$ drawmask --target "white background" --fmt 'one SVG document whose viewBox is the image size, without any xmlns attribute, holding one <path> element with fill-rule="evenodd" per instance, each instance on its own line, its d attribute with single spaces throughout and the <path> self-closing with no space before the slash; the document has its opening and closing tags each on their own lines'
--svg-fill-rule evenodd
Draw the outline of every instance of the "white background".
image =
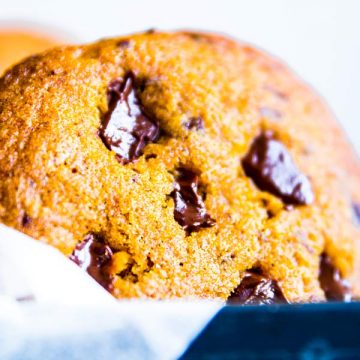
<svg viewBox="0 0 360 360">
<path fill-rule="evenodd" d="M 98 38 L 138 31 L 154 27 L 158 29 L 168 29 L 187 28 L 212 30 L 227 33 L 238 38 L 257 45 L 265 49 L 286 61 L 302 78 L 313 85 L 318 92 L 324 96 L 360 153 L 360 0 L 208 0 L 103 0 L 99 1 L 87 0 L 64 0 L 60 1 L 42 0 L 0 0 L 0 21 L 25 20 L 62 29 L 78 41 L 90 41 Z"/>
</svg>

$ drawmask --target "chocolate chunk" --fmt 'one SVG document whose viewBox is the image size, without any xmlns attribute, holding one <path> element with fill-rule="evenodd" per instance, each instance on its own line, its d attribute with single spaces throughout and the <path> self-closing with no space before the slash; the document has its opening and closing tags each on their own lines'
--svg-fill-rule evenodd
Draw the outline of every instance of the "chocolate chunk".
<svg viewBox="0 0 360 360">
<path fill-rule="evenodd" d="M 360 204 L 356 203 L 353 203 L 352 206 L 353 211 L 354 219 L 356 223 L 356 224 L 360 226 Z"/>
<path fill-rule="evenodd" d="M 264 276 L 261 270 L 257 269 L 253 269 L 245 272 L 245 274 L 239 286 L 233 291 L 228 299 L 228 303 L 233 304 L 258 305 L 265 305 L 277 303 L 287 303 L 287 301 L 276 281 Z"/>
<path fill-rule="evenodd" d="M 191 170 L 183 168 L 178 168 L 178 176 L 174 185 L 174 189 L 171 195 L 173 197 L 175 204 L 174 215 L 175 219 L 185 230 L 189 234 L 194 231 L 197 231 L 201 229 L 214 226 L 215 222 L 206 211 L 203 199 L 198 193 L 198 175 Z"/>
<path fill-rule="evenodd" d="M 159 135 L 159 127 L 157 123 L 149 118 L 145 113 L 136 94 L 135 87 L 135 79 L 134 74 L 128 72 L 123 82 L 116 81 L 110 84 L 108 91 L 108 110 L 103 119 L 102 125 L 99 130 L 99 134 L 105 145 L 109 149 L 115 152 L 120 162 L 125 164 L 134 160 L 140 156 L 144 147 L 150 142 L 156 141 Z"/>
<path fill-rule="evenodd" d="M 130 47 L 130 40 L 124 39 L 122 40 L 121 40 L 117 42 L 117 46 L 120 48 L 126 48 Z"/>
<path fill-rule="evenodd" d="M 79 267 L 88 272 L 88 274 L 94 278 L 99 284 L 109 291 L 112 291 L 113 278 L 109 272 L 109 266 L 110 266 L 113 253 L 110 247 L 106 245 L 98 235 L 89 234 L 82 242 L 78 244 L 69 259 L 76 263 Z"/>
<path fill-rule="evenodd" d="M 147 30 L 146 29 L 145 34 L 153 34 L 157 32 L 157 29 L 155 28 L 151 28 Z"/>
<path fill-rule="evenodd" d="M 204 37 L 204 35 L 199 33 L 195 33 L 189 32 L 186 34 L 192 39 L 196 41 L 199 41 L 203 39 Z"/>
<path fill-rule="evenodd" d="M 32 221 L 31 217 L 27 214 L 25 213 L 22 218 L 21 222 L 23 227 L 26 228 L 29 226 L 30 226 L 30 225 Z"/>
<path fill-rule="evenodd" d="M 190 130 L 198 130 L 196 131 L 202 130 L 204 129 L 204 125 L 202 117 L 193 117 L 184 122 L 184 127 Z"/>
<path fill-rule="evenodd" d="M 350 302 L 352 297 L 351 292 L 350 284 L 346 280 L 342 279 L 339 270 L 335 268 L 331 259 L 326 253 L 321 255 L 320 266 L 319 279 L 320 285 L 323 290 L 328 301 L 337 301 Z"/>
<path fill-rule="evenodd" d="M 246 175 L 252 179 L 259 189 L 269 192 L 281 198 L 285 204 L 301 205 L 313 203 L 314 197 L 308 177 L 299 172 L 285 146 L 279 141 L 273 138 L 272 133 L 263 133 L 255 139 L 248 153 L 243 160 L 242 163 Z"/>
</svg>

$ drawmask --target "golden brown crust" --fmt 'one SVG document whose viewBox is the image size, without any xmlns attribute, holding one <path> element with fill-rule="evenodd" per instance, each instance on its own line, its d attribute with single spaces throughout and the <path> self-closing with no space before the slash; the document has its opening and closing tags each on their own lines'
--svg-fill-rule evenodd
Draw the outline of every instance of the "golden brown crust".
<svg viewBox="0 0 360 360">
<path fill-rule="evenodd" d="M 278 282 L 288 301 L 318 301 L 325 298 L 318 280 L 320 256 L 325 250 L 345 278 L 351 282 L 354 294 L 360 297 L 360 232 L 352 220 L 351 201 L 359 201 L 360 169 L 356 156 L 324 103 L 279 62 L 253 48 L 216 35 L 181 33 L 147 33 L 115 39 L 105 40 L 90 45 L 58 48 L 28 59 L 8 72 L 0 81 L 0 221 L 57 247 L 67 255 L 71 254 L 76 244 L 92 233 L 100 234 L 116 252 L 117 271 L 128 266 L 125 276 L 116 276 L 115 296 L 164 298 L 177 297 L 226 298 L 240 282 L 245 270 L 258 267 Z M 129 70 L 145 83 L 139 98 L 142 104 L 159 122 L 164 133 L 157 142 L 145 146 L 144 155 L 134 162 L 122 166 L 113 153 L 106 148 L 97 134 L 103 114 L 107 111 L 107 87 L 112 80 L 123 78 Z M 290 152 L 297 167 L 310 178 L 315 196 L 315 203 L 287 211 L 277 197 L 259 190 L 245 174 L 241 162 L 255 137 L 268 128 L 272 130 Z M 196 170 L 206 194 L 205 207 L 216 221 L 216 225 L 187 235 L 174 218 L 174 201 L 170 195 L 173 191 L 174 171 L 181 166 Z M 202 117 L 204 131 L 187 130 L 182 124 L 191 117 Z M 269 205 L 276 214 L 269 219 L 267 212 Z"/>
</svg>

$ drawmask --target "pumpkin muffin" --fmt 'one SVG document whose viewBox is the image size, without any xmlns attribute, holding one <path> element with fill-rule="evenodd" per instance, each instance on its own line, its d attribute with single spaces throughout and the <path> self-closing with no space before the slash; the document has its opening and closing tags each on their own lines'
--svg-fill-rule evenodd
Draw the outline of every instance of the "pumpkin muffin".
<svg viewBox="0 0 360 360">
<path fill-rule="evenodd" d="M 60 47 L 29 58 L 7 72 L 0 81 L 0 221 L 58 249 L 85 270 L 117 298 L 204 298 L 228 300 L 232 303 L 265 304 L 280 302 L 350 301 L 360 295 L 360 166 L 355 154 L 327 106 L 313 91 L 277 60 L 249 46 L 218 35 L 184 32 L 167 33 L 150 31 L 145 33 L 104 40 L 89 45 Z"/>
</svg>

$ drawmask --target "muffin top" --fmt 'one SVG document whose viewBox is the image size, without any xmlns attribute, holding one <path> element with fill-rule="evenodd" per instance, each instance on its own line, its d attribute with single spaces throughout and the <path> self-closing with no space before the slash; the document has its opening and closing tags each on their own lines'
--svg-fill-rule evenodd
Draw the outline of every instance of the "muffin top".
<svg viewBox="0 0 360 360">
<path fill-rule="evenodd" d="M 327 107 L 318 96 L 277 60 L 249 46 L 218 35 L 184 32 L 165 33 L 150 31 L 145 33 L 105 40 L 89 45 L 60 47 L 29 58 L 8 71 L 0 81 L 0 221 L 59 249 L 117 297 L 147 297 L 156 298 L 191 297 L 220 299 L 243 303 L 297 302 L 331 300 L 348 300 L 360 295 L 360 167 L 355 154 Z"/>
</svg>

